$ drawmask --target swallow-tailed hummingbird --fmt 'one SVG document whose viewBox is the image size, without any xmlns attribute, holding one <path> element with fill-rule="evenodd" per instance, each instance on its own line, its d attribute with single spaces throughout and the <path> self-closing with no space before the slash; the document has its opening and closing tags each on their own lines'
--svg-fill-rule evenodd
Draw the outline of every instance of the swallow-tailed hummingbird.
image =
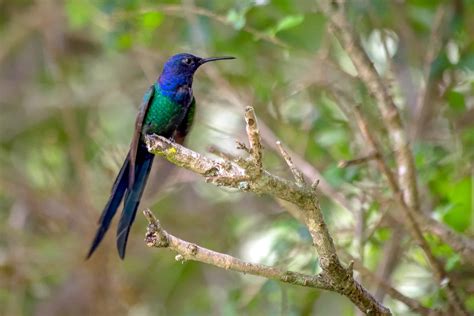
<svg viewBox="0 0 474 316">
<path fill-rule="evenodd" d="M 193 122 L 196 104 L 192 88 L 194 74 L 199 67 L 208 62 L 229 59 L 234 59 L 234 57 L 221 57 L 203 58 L 186 53 L 182 53 L 173 56 L 165 63 L 161 74 L 153 85 L 146 91 L 135 123 L 135 127 L 129 151 L 112 187 L 111 194 L 99 220 L 99 226 L 87 256 L 88 259 L 94 252 L 102 240 L 122 200 L 124 204 L 116 235 L 116 244 L 120 258 L 124 259 L 127 241 L 131 226 L 135 218 L 138 206 L 150 172 L 154 155 L 148 152 L 145 142 L 145 135 L 154 134 L 173 139 L 178 143 L 182 143 Z"/>
</svg>

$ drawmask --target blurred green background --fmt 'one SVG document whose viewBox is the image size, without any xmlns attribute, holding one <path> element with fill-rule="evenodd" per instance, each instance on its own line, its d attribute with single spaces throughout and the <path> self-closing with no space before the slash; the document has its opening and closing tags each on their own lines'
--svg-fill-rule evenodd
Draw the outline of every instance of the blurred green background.
<svg viewBox="0 0 474 316">
<path fill-rule="evenodd" d="M 162 65 L 171 54 L 189 52 L 202 56 L 233 55 L 237 60 L 206 65 L 195 76 L 194 91 L 198 104 L 197 120 L 186 144 L 192 149 L 206 154 L 210 145 L 240 155 L 235 148 L 235 139 L 245 140 L 244 106 L 252 105 L 265 129 L 262 133 L 266 145 L 265 166 L 274 173 L 290 178 L 285 164 L 272 147 L 275 136 L 307 163 L 306 176 L 318 169 L 360 218 L 348 212 L 330 196 L 321 195 L 322 207 L 338 248 L 362 260 L 374 272 L 384 259 L 384 245 L 391 240 L 392 230 L 383 213 L 398 211 L 383 178 L 372 163 L 340 169 L 337 162 L 365 155 L 368 149 L 357 132 L 349 110 L 337 102 L 337 95 L 348 98 L 354 105 L 360 103 L 371 119 L 373 131 L 382 142 L 388 139 L 372 99 L 358 79 L 349 58 L 326 28 L 326 18 L 317 9 L 316 2 L 300 0 L 209 1 L 69 0 L 0 0 L 0 315 L 355 315 L 356 311 L 348 299 L 332 293 L 288 285 L 223 270 L 193 262 L 177 263 L 172 252 L 147 248 L 143 240 L 147 222 L 139 212 L 132 230 L 125 262 L 117 258 L 114 241 L 115 224 L 92 260 L 83 260 L 115 176 L 126 153 L 141 96 L 160 73 Z M 359 1 L 348 1 L 348 14 L 379 73 L 389 82 L 406 124 L 416 161 L 422 210 L 459 232 L 473 237 L 474 73 L 474 2 L 469 0 L 441 1 Z M 151 176 L 141 208 L 150 207 L 170 233 L 192 242 L 254 262 L 260 262 L 307 273 L 319 272 L 318 262 L 305 228 L 285 210 L 288 206 L 264 196 L 234 192 L 206 184 L 203 179 L 162 161 L 154 165 L 159 171 Z M 430 307 L 444 306 L 446 297 L 435 283 L 422 253 L 409 239 L 404 240 L 404 253 L 396 258 L 390 278 L 396 288 Z M 429 238 L 434 251 L 444 263 L 469 308 L 474 311 L 474 267 L 435 238 Z M 386 296 L 384 301 L 397 315 L 409 315 L 408 307 Z M 392 161 L 393 154 L 387 147 L 386 158 Z M 364 227 L 362 238 L 353 237 Z M 375 285 L 361 281 L 373 291 Z M 422 94 L 426 103 L 418 104 Z"/>
</svg>

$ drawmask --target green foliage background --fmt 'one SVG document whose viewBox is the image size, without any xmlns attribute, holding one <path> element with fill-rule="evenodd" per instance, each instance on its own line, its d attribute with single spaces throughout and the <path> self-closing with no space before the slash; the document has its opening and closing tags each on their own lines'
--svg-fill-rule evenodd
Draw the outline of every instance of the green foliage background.
<svg viewBox="0 0 474 316">
<path fill-rule="evenodd" d="M 253 104 L 259 117 L 279 139 L 319 171 L 357 209 L 365 210 L 367 227 L 372 227 L 385 212 L 398 212 L 386 184 L 372 163 L 340 169 L 337 162 L 367 154 L 367 147 L 353 130 L 354 124 L 333 98 L 335 92 L 349 97 L 372 117 L 373 131 L 382 141 L 387 138 L 372 99 L 359 81 L 347 55 L 326 29 L 326 20 L 313 1 L 268 0 L 244 1 L 200 1 L 76 0 L 0 1 L 0 314 L 5 315 L 320 315 L 355 315 L 354 307 L 341 296 L 220 270 L 194 262 L 177 263 L 171 252 L 146 248 L 143 239 L 146 223 L 139 214 L 130 237 L 126 261 L 120 261 L 114 248 L 113 227 L 95 257 L 86 262 L 84 256 L 95 231 L 96 223 L 128 146 L 136 112 L 143 93 L 160 72 L 160 66 L 172 54 L 185 51 L 204 56 L 233 54 L 238 60 L 207 65 L 197 73 L 194 88 L 198 104 L 197 122 L 186 144 L 193 149 L 205 153 L 210 144 L 235 153 L 234 139 L 244 139 L 243 107 Z M 467 0 L 441 1 L 408 0 L 404 1 L 348 1 L 349 16 L 379 72 L 393 84 L 393 89 L 412 138 L 423 210 L 457 231 L 473 237 L 474 79 L 474 1 Z M 306 229 L 273 199 L 217 189 L 191 174 L 160 161 L 157 174 L 150 182 L 142 207 L 151 207 L 169 232 L 209 248 L 247 259 L 311 274 L 320 270 Z M 321 196 L 322 207 L 336 243 L 375 270 L 383 257 L 382 248 L 392 235 L 390 225 L 381 225 L 366 241 L 360 252 L 354 234 L 354 216 L 342 209 L 329 198 Z M 405 250 L 391 278 L 395 288 L 431 307 L 444 306 L 446 298 L 433 280 L 421 251 L 411 241 L 403 240 Z M 464 302 L 474 312 L 474 268 L 438 240 L 430 237 L 434 252 L 441 257 L 453 280 L 461 284 Z M 265 152 L 265 166 L 283 176 L 289 175 L 280 157 L 268 147 Z M 425 84 L 425 74 L 429 74 L 425 111 L 420 114 L 414 106 Z M 408 315 L 408 309 L 388 296 L 385 301 L 395 314 Z M 380 38 L 386 38 L 392 58 L 388 61 Z M 434 34 L 432 28 L 441 13 L 445 22 Z M 425 63 L 428 50 L 434 50 L 433 63 Z M 387 150 L 386 156 L 390 161 L 394 154 Z"/>
</svg>

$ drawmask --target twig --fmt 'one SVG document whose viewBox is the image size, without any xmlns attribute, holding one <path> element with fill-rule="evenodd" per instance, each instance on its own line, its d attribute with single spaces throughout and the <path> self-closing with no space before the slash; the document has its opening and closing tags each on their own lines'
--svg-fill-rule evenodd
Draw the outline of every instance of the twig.
<svg viewBox="0 0 474 316">
<path fill-rule="evenodd" d="M 412 310 L 422 315 L 431 316 L 437 315 L 441 315 L 441 311 L 431 309 L 424 306 L 419 302 L 403 294 L 396 289 L 383 279 L 380 278 L 371 271 L 364 266 L 358 259 L 354 258 L 345 252 L 344 254 L 347 258 L 354 261 L 354 267 L 363 277 L 376 284 L 383 288 L 385 292 L 393 298 L 405 304 Z"/>
<path fill-rule="evenodd" d="M 336 190 L 325 178 L 322 173 L 300 155 L 288 148 L 287 146 L 286 150 L 291 157 L 295 164 L 299 166 L 299 168 L 306 177 L 310 179 L 317 179 L 319 191 L 325 195 L 346 211 L 353 213 L 352 206 L 345 196 Z M 276 146 L 277 137 L 269 127 L 263 123 L 260 123 L 259 129 L 263 139 L 268 147 L 275 151 L 279 151 L 277 144 Z"/>
<path fill-rule="evenodd" d="M 428 308 L 424 306 L 418 301 L 412 298 L 406 296 L 400 292 L 387 282 L 383 279 L 379 278 L 375 273 L 367 268 L 363 265 L 362 260 L 355 258 L 350 254 L 343 248 L 337 248 L 340 252 L 342 258 L 348 261 L 354 262 L 354 268 L 364 279 L 369 281 L 384 289 L 386 293 L 394 299 L 399 301 L 405 304 L 412 310 L 422 315 L 431 316 L 438 316 L 442 315 L 440 311 L 433 309 Z M 295 212 L 291 209 L 293 205 L 289 203 L 285 202 L 284 204 L 281 204 L 287 211 L 299 221 L 303 223 L 305 222 L 298 216 L 295 216 Z"/>
<path fill-rule="evenodd" d="M 313 190 L 276 176 L 259 166 L 259 159 L 261 162 L 261 154 L 255 154 L 261 149 L 260 138 L 255 136 L 259 134 L 253 109 L 246 109 L 246 119 L 249 142 L 254 152 L 252 159 L 255 165 L 242 166 L 232 161 L 227 161 L 210 159 L 162 137 L 154 135 L 146 137 L 148 149 L 152 153 L 163 156 L 174 164 L 193 171 L 204 176 L 208 181 L 217 185 L 224 185 L 244 191 L 251 191 L 258 194 L 267 194 L 295 204 L 301 211 L 307 227 L 313 240 L 313 244 L 319 256 L 320 265 L 322 269 L 321 276 L 334 287 L 334 291 L 347 297 L 364 313 L 375 315 L 390 315 L 390 311 L 377 301 L 373 297 L 365 288 L 354 279 L 351 266 L 344 268 L 337 255 L 334 243 L 325 222 L 318 202 Z"/>
<path fill-rule="evenodd" d="M 375 99 L 386 128 L 389 132 L 390 138 L 397 162 L 398 180 L 394 177 L 383 159 L 378 159 L 380 168 L 384 171 L 394 193 L 400 196 L 400 201 L 406 217 L 410 233 L 424 251 L 433 269 L 439 285 L 446 284 L 445 288 L 450 304 L 459 315 L 468 315 L 463 303 L 458 296 L 443 267 L 435 258 L 416 221 L 414 215 L 419 208 L 419 204 L 416 180 L 416 175 L 413 156 L 403 126 L 400 114 L 389 92 L 368 56 L 363 49 L 345 15 L 344 10 L 344 5 L 339 5 L 339 10 L 333 10 L 329 2 L 321 1 L 319 5 L 328 17 L 330 28 L 339 38 L 358 72 L 359 76 Z M 376 143 L 372 142 L 373 151 L 382 153 Z"/>
<path fill-rule="evenodd" d="M 408 306 L 411 310 L 425 316 L 441 316 L 442 312 L 436 309 L 431 309 L 423 305 L 418 301 L 403 294 L 393 287 L 390 283 L 379 277 L 372 271 L 365 267 L 360 259 L 353 257 L 345 248 L 338 247 L 338 251 L 339 251 L 342 258 L 347 261 L 354 262 L 354 268 L 365 280 L 378 286 L 384 289 L 385 292 L 395 300 L 397 300 L 403 303 Z M 287 204 L 281 205 L 286 208 L 292 206 Z M 290 214 L 294 216 L 294 212 L 289 210 Z M 298 221 L 302 222 L 300 218 L 296 217 Z"/>
<path fill-rule="evenodd" d="M 375 275 L 382 280 L 389 282 L 393 273 L 397 267 L 403 257 L 404 247 L 402 245 L 408 241 L 403 240 L 406 234 L 404 228 L 398 223 L 394 222 L 392 227 L 392 234 L 390 240 L 385 243 L 381 251 L 382 257 L 378 263 L 378 266 Z M 374 295 L 378 300 L 383 301 L 385 294 L 385 288 L 381 283 L 375 288 Z"/>
<path fill-rule="evenodd" d="M 300 155 L 288 148 L 286 150 L 293 159 L 294 163 L 299 166 L 299 168 L 306 177 L 310 179 L 320 179 L 319 188 L 322 194 L 326 195 L 326 196 L 343 209 L 349 212 L 353 212 L 351 203 L 337 190 L 325 179 L 320 171 L 313 165 L 307 161 Z M 232 103 L 242 106 L 239 95 L 235 91 L 230 88 L 231 86 L 228 81 L 216 72 L 210 71 L 208 73 L 215 83 L 220 86 L 220 94 L 225 93 L 227 99 L 232 100 Z M 278 152 L 276 142 L 278 139 L 274 132 L 263 122 L 259 122 L 259 130 L 262 138 L 266 146 L 271 149 Z M 345 74 L 342 70 L 340 74 Z M 209 70 L 213 68 L 205 68 Z"/>
<path fill-rule="evenodd" d="M 412 209 L 408 209 L 422 230 L 423 231 L 436 235 L 438 237 L 444 242 L 452 247 L 457 252 L 468 262 L 474 262 L 474 240 L 466 236 L 461 235 L 452 230 L 448 227 L 429 217 L 423 213 Z M 357 105 L 354 109 L 358 127 L 361 132 L 363 137 L 369 142 L 369 146 L 375 145 L 379 151 L 383 150 L 376 143 L 372 133 L 370 133 L 369 125 Z M 393 190 L 398 187 L 395 176 L 391 170 L 389 169 L 387 164 L 380 164 L 379 159 L 384 160 L 383 156 L 379 155 L 377 161 L 378 167 L 382 170 L 386 177 L 393 192 L 398 192 Z M 408 207 L 404 201 L 401 201 L 401 195 L 397 193 L 395 197 L 396 201 L 402 204 L 400 205 L 406 209 Z M 402 219 L 392 216 L 394 215 L 388 213 L 387 215 L 398 222 Z M 339 101 L 346 102 L 345 98 L 339 98 Z"/>
<path fill-rule="evenodd" d="M 434 274 L 440 286 L 444 286 L 448 295 L 450 302 L 460 315 L 467 315 L 467 311 L 465 311 L 464 307 L 457 294 L 454 286 L 449 279 L 445 270 L 441 263 L 436 258 L 432 252 L 428 243 L 422 233 L 415 216 L 416 212 L 409 206 L 408 206 L 403 197 L 398 184 L 392 172 L 380 154 L 377 162 L 380 169 L 383 172 L 387 179 L 390 187 L 397 199 L 406 218 L 407 227 L 413 238 L 424 252 L 429 262 L 433 269 Z M 358 108 L 356 106 L 355 111 L 356 119 L 363 136 L 367 141 L 372 150 L 381 153 L 381 147 L 369 131 L 368 123 Z"/>
<path fill-rule="evenodd" d="M 330 7 L 329 2 L 322 1 L 318 2 L 320 6 L 329 18 L 329 24 L 330 28 L 337 36 L 340 40 L 342 45 L 346 50 L 354 65 L 358 72 L 360 79 L 364 82 L 371 94 L 375 97 L 377 105 L 382 116 L 385 126 L 389 132 L 390 137 L 396 157 L 400 187 L 404 189 L 403 194 L 407 204 L 415 209 L 418 209 L 418 196 L 416 184 L 416 177 L 413 158 L 409 144 L 403 126 L 399 112 L 388 90 L 384 84 L 382 79 L 378 74 L 372 62 L 364 51 L 351 26 L 344 15 L 344 7 L 342 4 L 339 10 L 333 11 Z"/>
<path fill-rule="evenodd" d="M 224 152 L 220 149 L 217 147 L 213 145 L 212 145 L 207 148 L 207 150 L 208 152 L 220 157 L 221 158 L 225 160 L 234 160 L 235 157 L 232 155 L 226 152 Z"/>
<path fill-rule="evenodd" d="M 261 142 L 260 133 L 258 129 L 257 121 L 253 107 L 248 106 L 245 110 L 246 131 L 247 133 L 250 145 L 250 153 L 253 159 L 254 165 L 255 163 L 257 175 L 259 175 L 262 169 L 262 146 Z"/>
<path fill-rule="evenodd" d="M 248 148 L 246 144 L 245 145 L 242 141 L 238 140 L 237 140 L 235 141 L 236 145 L 236 149 L 245 151 L 246 153 L 251 154 L 251 152 L 250 148 Z"/>
<path fill-rule="evenodd" d="M 377 158 L 378 153 L 372 153 L 363 157 L 353 159 L 349 160 L 343 160 L 339 161 L 338 166 L 338 168 L 345 168 L 349 166 L 361 164 L 368 162 Z"/>
<path fill-rule="evenodd" d="M 295 179 L 296 183 L 301 186 L 303 186 L 306 184 L 303 176 L 301 172 L 294 164 L 291 158 L 284 148 L 282 146 L 280 141 L 277 141 L 276 144 L 278 147 L 282 156 L 286 162 Z"/>
<path fill-rule="evenodd" d="M 425 123 L 424 117 L 426 109 L 429 103 L 429 94 L 433 86 L 432 78 L 430 76 L 431 66 L 436 55 L 438 53 L 443 41 L 443 36 L 440 36 L 440 30 L 445 25 L 444 21 L 446 9 L 443 5 L 440 5 L 437 10 L 434 19 L 433 25 L 426 50 L 423 63 L 423 72 L 424 86 L 420 87 L 416 101 L 413 123 L 413 138 L 416 138 L 422 128 L 424 127 Z"/>
<path fill-rule="evenodd" d="M 220 15 L 213 12 L 202 7 L 189 6 L 177 5 L 157 5 L 149 8 L 145 8 L 138 11 L 138 13 L 144 14 L 150 12 L 163 12 L 170 15 L 179 16 L 179 17 L 184 16 L 184 17 L 188 14 L 192 14 L 209 18 L 222 24 L 228 26 L 232 26 L 232 22 L 227 19 L 226 16 Z M 259 31 L 251 26 L 245 25 L 242 29 L 246 32 L 250 33 L 257 39 L 261 39 L 273 44 L 279 47 L 284 48 L 288 48 L 288 45 L 276 37 L 270 35 L 264 32 Z M 131 16 L 130 12 L 121 12 L 114 14 L 113 18 L 121 18 Z M 136 16 L 136 13 L 133 13 L 133 16 Z"/>
<path fill-rule="evenodd" d="M 315 179 L 311 185 L 312 190 L 315 192 L 316 192 L 319 187 L 320 181 L 320 179 Z"/>
<path fill-rule="evenodd" d="M 421 227 L 423 231 L 431 233 L 436 236 L 449 245 L 458 253 L 464 258 L 466 262 L 474 262 L 474 240 L 466 236 L 461 235 L 451 229 L 447 226 L 430 217 L 427 216 L 420 212 L 412 212 L 414 217 Z"/>
<path fill-rule="evenodd" d="M 286 283 L 325 290 L 334 290 L 334 288 L 322 275 L 308 275 L 291 271 L 287 271 L 277 268 L 265 265 L 246 262 L 232 256 L 214 251 L 189 242 L 181 239 L 170 234 L 163 229 L 159 222 L 150 210 L 144 210 L 143 212 L 149 223 L 146 234 L 145 241 L 148 247 L 167 248 L 179 254 L 175 257 L 179 261 L 193 260 L 201 262 L 225 269 L 263 277 L 280 281 Z"/>
<path fill-rule="evenodd" d="M 366 212 L 364 204 L 362 199 L 365 199 L 365 195 L 363 195 L 361 201 L 360 205 L 355 215 L 354 239 L 357 249 L 358 254 L 358 258 L 364 263 L 364 252 L 366 240 Z"/>
</svg>

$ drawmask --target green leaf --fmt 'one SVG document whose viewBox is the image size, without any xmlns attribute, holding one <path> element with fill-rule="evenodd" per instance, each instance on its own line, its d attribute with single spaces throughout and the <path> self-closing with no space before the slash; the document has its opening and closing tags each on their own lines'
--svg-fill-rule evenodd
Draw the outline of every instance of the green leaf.
<svg viewBox="0 0 474 316">
<path fill-rule="evenodd" d="M 308 13 L 303 16 L 301 15 L 293 15 L 282 20 L 278 24 L 273 30 L 267 31 L 270 35 L 275 34 L 286 43 L 295 48 L 301 48 L 313 52 L 319 49 L 326 30 L 325 23 L 326 25 L 326 17 L 319 13 Z"/>
<path fill-rule="evenodd" d="M 461 69 L 472 70 L 470 71 L 474 70 L 474 52 L 468 52 L 462 56 L 458 64 L 459 68 Z"/>
<path fill-rule="evenodd" d="M 470 226 L 472 215 L 472 202 L 471 198 L 472 182 L 470 178 L 467 177 L 462 180 L 452 183 L 448 183 L 445 188 L 445 192 L 447 200 L 447 204 L 445 206 L 438 208 L 437 212 L 441 213 L 443 221 L 458 231 L 464 231 Z"/>
<path fill-rule="evenodd" d="M 160 12 L 147 12 L 141 16 L 141 24 L 143 28 L 148 29 L 154 29 L 158 27 L 162 22 L 164 18 L 164 15 Z"/>
<path fill-rule="evenodd" d="M 68 0 L 65 4 L 65 8 L 69 23 L 71 27 L 76 29 L 84 27 L 92 21 L 96 8 L 91 4 L 87 1 Z"/>
<path fill-rule="evenodd" d="M 291 16 L 287 16 L 278 22 L 274 29 L 274 34 L 275 34 L 281 31 L 293 28 L 301 24 L 304 20 L 304 16 L 302 15 L 289 15 Z"/>
<path fill-rule="evenodd" d="M 344 130 L 340 129 L 334 129 L 330 130 L 322 131 L 317 135 L 317 137 L 316 141 L 322 146 L 330 146 L 342 143 L 346 141 L 346 134 Z"/>
<path fill-rule="evenodd" d="M 227 21 L 231 23 L 234 27 L 234 28 L 238 30 L 242 29 L 245 25 L 246 24 L 246 20 L 245 15 L 246 11 L 237 12 L 236 10 L 232 9 L 228 11 L 227 17 Z"/>
<path fill-rule="evenodd" d="M 451 271 L 459 266 L 461 259 L 459 255 L 460 254 L 454 254 L 449 257 L 446 263 L 446 269 L 447 271 Z"/>
<path fill-rule="evenodd" d="M 133 40 L 131 35 L 127 33 L 123 33 L 125 34 L 121 34 L 117 39 L 117 41 L 116 43 L 118 48 L 123 50 L 127 49 L 131 47 L 133 43 Z"/>
<path fill-rule="evenodd" d="M 448 92 L 446 96 L 449 104 L 452 109 L 458 112 L 461 111 L 465 109 L 465 98 L 463 94 L 459 92 L 452 90 Z"/>
<path fill-rule="evenodd" d="M 472 311 L 473 309 L 474 311 L 474 296 L 470 296 L 466 299 L 465 303 L 467 308 Z"/>
</svg>

